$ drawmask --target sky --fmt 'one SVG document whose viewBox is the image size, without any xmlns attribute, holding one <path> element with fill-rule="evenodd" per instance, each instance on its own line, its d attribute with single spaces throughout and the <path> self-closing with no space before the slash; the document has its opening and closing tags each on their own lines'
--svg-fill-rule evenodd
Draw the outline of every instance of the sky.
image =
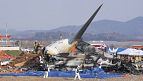
<svg viewBox="0 0 143 81">
<path fill-rule="evenodd" d="M 1 28 L 5 29 L 24 30 L 47 30 L 52 29 L 63 26 L 72 25 L 80 25 L 84 24 L 87 20 L 99 6 L 103 3 L 103 5 L 101 9 L 93 21 L 106 20 L 111 20 L 122 21 L 124 22 L 139 16 L 143 16 L 143 0 L 0 0 L 0 30 Z M 7 27 L 6 25 L 7 23 Z"/>
</svg>

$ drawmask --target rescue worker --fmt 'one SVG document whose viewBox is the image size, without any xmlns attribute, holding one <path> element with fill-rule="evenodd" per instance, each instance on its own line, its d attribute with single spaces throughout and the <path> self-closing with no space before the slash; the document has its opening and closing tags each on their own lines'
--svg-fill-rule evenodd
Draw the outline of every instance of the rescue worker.
<svg viewBox="0 0 143 81">
<path fill-rule="evenodd" d="M 45 67 L 45 71 L 43 79 L 44 78 L 48 78 L 48 72 L 50 72 L 50 67 L 49 69 L 48 63 Z"/>
<path fill-rule="evenodd" d="M 39 56 L 39 60 L 40 64 L 43 64 L 44 62 L 43 57 L 41 56 Z"/>
<path fill-rule="evenodd" d="M 75 71 L 75 75 L 74 80 L 76 80 L 77 76 L 79 80 L 82 80 L 79 73 L 80 65 L 78 65 Z"/>
<path fill-rule="evenodd" d="M 102 67 L 102 63 L 103 65 L 102 61 L 99 65 L 100 70 Z"/>
</svg>

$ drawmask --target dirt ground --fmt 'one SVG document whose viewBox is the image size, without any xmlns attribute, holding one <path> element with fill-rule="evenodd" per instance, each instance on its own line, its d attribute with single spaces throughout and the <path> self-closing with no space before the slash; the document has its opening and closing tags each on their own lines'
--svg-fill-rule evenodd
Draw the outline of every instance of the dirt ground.
<svg viewBox="0 0 143 81">
<path fill-rule="evenodd" d="M 74 80 L 72 79 L 74 78 L 61 78 L 51 77 L 47 78 L 39 77 L 27 77 L 23 76 L 25 77 L 0 77 L 0 81 L 76 81 Z M 89 79 L 85 78 L 81 78 L 83 79 L 80 81 L 143 81 L 143 75 L 128 75 L 123 77 L 119 77 L 104 79 L 98 79 L 96 78 L 92 79 L 90 78 L 91 79 L 87 78 Z M 77 81 L 79 81 L 78 79 Z"/>
</svg>

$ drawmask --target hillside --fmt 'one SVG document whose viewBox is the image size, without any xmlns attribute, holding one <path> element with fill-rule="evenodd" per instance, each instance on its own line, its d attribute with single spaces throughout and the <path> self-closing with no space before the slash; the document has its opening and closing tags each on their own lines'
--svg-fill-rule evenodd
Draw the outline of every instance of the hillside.
<svg viewBox="0 0 143 81">
<path fill-rule="evenodd" d="M 134 35 L 138 35 L 136 36 L 141 35 L 143 35 L 143 33 L 141 29 L 143 28 L 143 17 L 138 17 L 136 18 L 135 18 L 126 22 L 115 21 L 107 20 L 103 20 L 95 22 L 93 22 L 87 30 L 86 32 L 88 33 L 95 34 L 106 33 L 110 33 L 114 32 L 126 35 L 132 35 L 130 36 Z M 77 32 L 81 26 L 67 26 L 65 27 L 61 27 L 50 31 L 54 32 L 54 31 L 71 32 L 69 33 Z"/>
<path fill-rule="evenodd" d="M 131 20 L 124 22 L 109 20 L 103 20 L 95 22 L 92 22 L 90 26 L 87 30 L 84 35 L 85 38 L 83 39 L 94 40 L 120 40 L 118 41 L 127 40 L 142 40 L 143 38 L 143 34 L 142 30 L 143 26 L 143 17 L 138 17 L 136 18 L 135 18 Z M 83 26 L 63 26 L 65 27 L 60 27 L 55 29 L 49 30 L 33 30 L 21 31 L 13 34 L 14 39 L 15 38 L 22 39 L 36 39 L 43 40 L 47 39 L 54 40 L 59 38 L 60 34 L 63 34 L 63 37 L 66 38 L 76 35 L 74 34 Z"/>
</svg>

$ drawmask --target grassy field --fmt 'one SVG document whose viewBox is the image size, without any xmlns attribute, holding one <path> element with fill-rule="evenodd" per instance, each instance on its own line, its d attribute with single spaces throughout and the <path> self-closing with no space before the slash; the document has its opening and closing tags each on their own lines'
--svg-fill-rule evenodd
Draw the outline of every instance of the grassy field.
<svg viewBox="0 0 143 81">
<path fill-rule="evenodd" d="M 21 53 L 21 51 L 15 50 L 8 50 L 4 52 L 6 52 L 6 53 L 14 57 L 16 57 L 20 55 Z"/>
</svg>

